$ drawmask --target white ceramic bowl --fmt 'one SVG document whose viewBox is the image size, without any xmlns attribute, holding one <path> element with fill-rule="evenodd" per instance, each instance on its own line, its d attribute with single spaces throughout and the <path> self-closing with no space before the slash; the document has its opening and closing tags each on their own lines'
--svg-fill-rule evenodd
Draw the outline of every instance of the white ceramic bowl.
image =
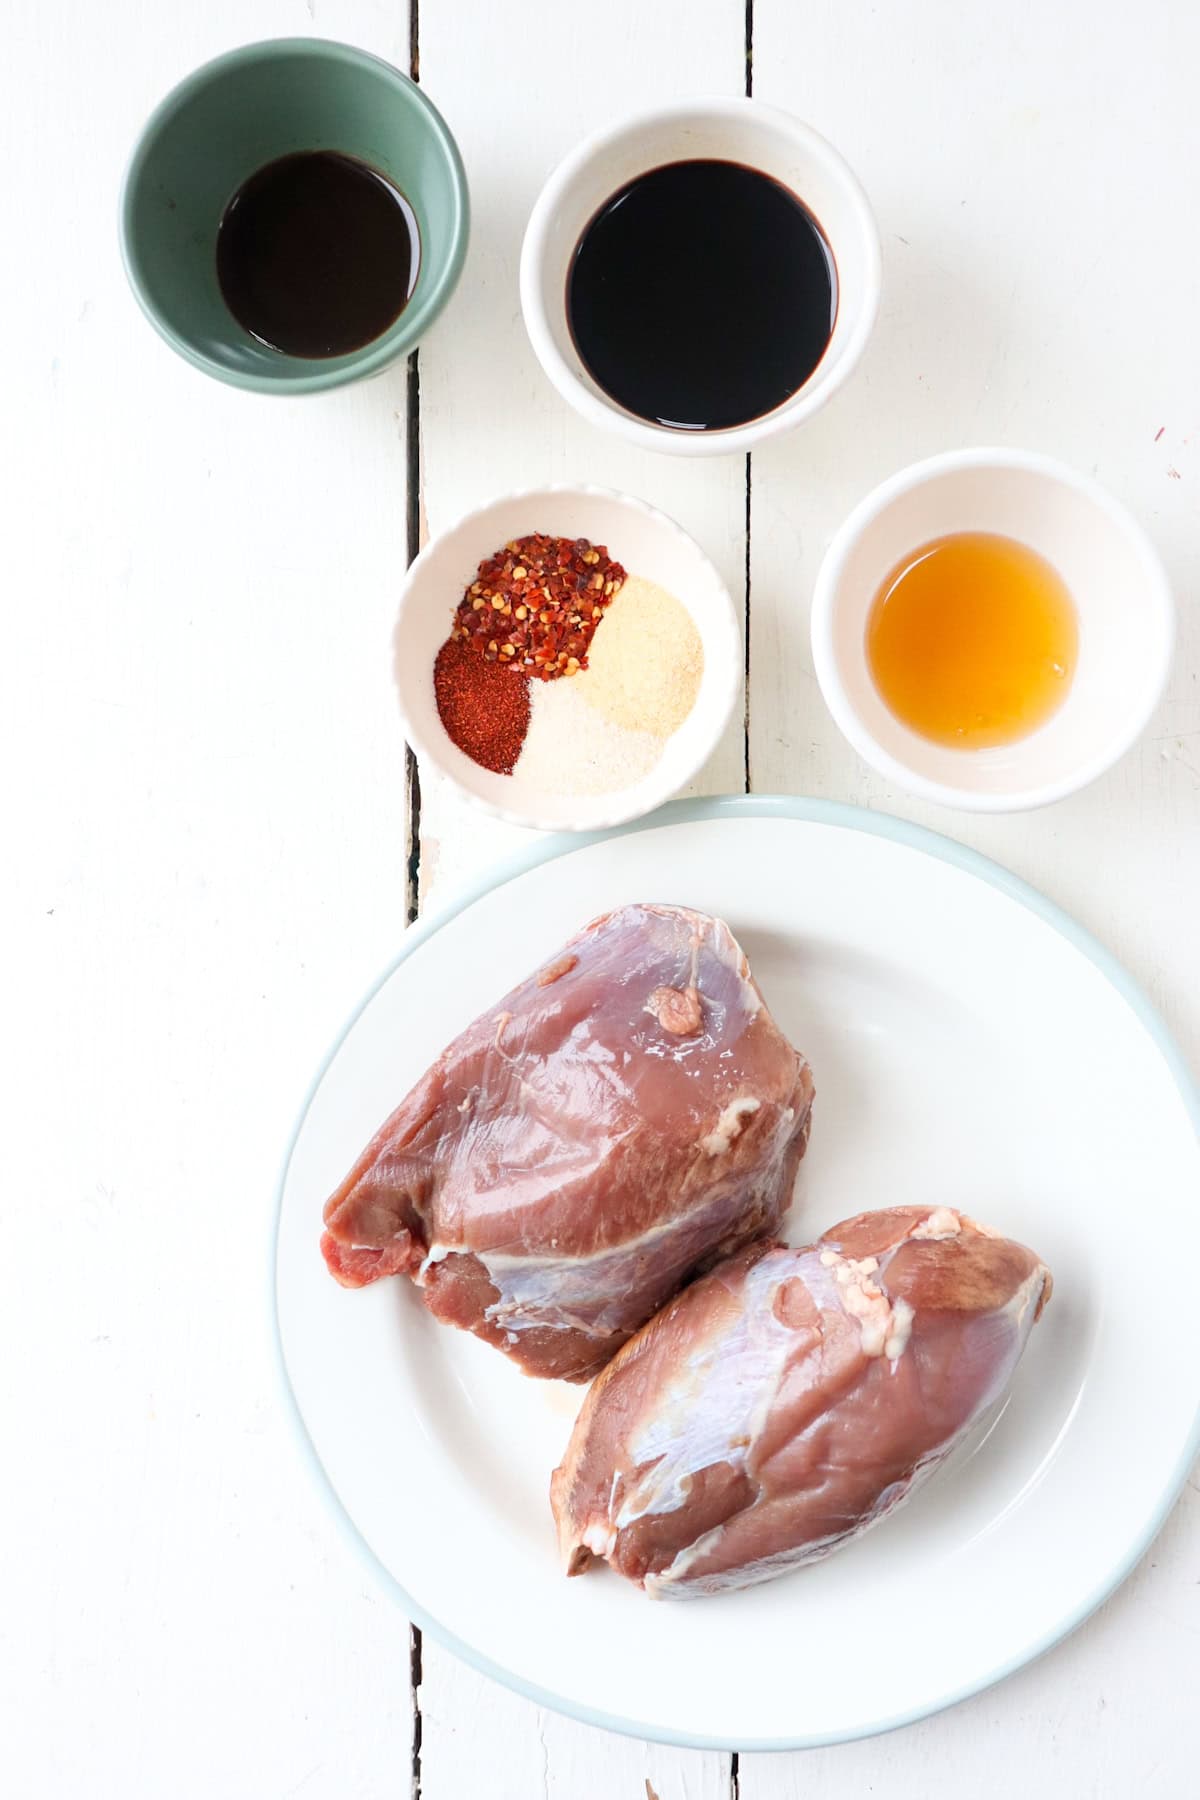
<svg viewBox="0 0 1200 1800">
<path fill-rule="evenodd" d="M 505 495 L 471 512 L 428 544 L 410 567 L 402 589 L 394 636 L 394 670 L 405 734 L 420 758 L 446 776 L 470 804 L 511 823 L 541 829 L 586 831 L 611 827 L 650 812 L 684 787 L 707 760 L 726 726 L 739 690 L 743 660 L 740 631 L 732 599 L 711 561 L 688 534 L 666 515 L 640 500 L 598 487 L 558 485 Z M 516 778 L 486 771 L 464 754 L 446 734 L 437 711 L 433 682 L 433 662 L 449 631 L 454 611 L 479 564 L 511 539 L 534 532 L 587 539 L 604 546 L 629 572 L 661 585 L 687 608 L 703 641 L 704 667 L 699 691 L 689 716 L 667 741 L 656 767 L 635 785 L 598 795 L 565 796 L 517 785 Z"/>
<path fill-rule="evenodd" d="M 1100 486 L 1046 457 L 1019 451 L 981 448 L 949 453 L 911 466 L 884 482 L 856 507 L 833 538 L 818 575 L 812 609 L 812 646 L 817 679 L 835 721 L 864 760 L 910 792 L 945 805 L 993 813 L 1047 805 L 1084 786 L 1109 768 L 1137 739 L 1158 703 L 1168 673 L 1174 639 L 1174 611 L 1168 582 L 1158 554 L 1133 516 Z M 1071 591 L 1079 621 L 1079 654 L 1075 676 L 1060 709 L 1038 730 L 1010 745 L 974 750 L 948 748 L 925 739 L 901 723 L 884 704 L 868 668 L 865 641 L 870 606 L 884 578 L 905 555 L 942 534 L 973 530 L 1001 533 L 1024 542 L 1051 562 Z"/>
<path fill-rule="evenodd" d="M 561 395 L 585 418 L 647 448 L 693 456 L 738 452 L 792 429 L 819 409 L 847 378 L 863 351 L 878 309 L 881 261 L 877 229 L 867 198 L 847 164 L 823 137 L 785 112 L 746 98 L 705 98 L 672 104 L 600 131 L 573 150 L 549 178 L 533 209 L 523 243 L 520 274 L 521 304 L 530 341 L 544 370 Z M 581 234 L 602 205 L 635 176 L 665 164 L 696 157 L 736 161 L 765 172 L 797 196 L 816 218 L 832 251 L 838 278 L 838 303 L 833 335 L 820 364 L 794 396 L 770 413 L 739 427 L 703 432 L 672 429 L 640 419 L 620 406 L 594 381 L 577 352 L 566 316 L 568 268 Z"/>
</svg>

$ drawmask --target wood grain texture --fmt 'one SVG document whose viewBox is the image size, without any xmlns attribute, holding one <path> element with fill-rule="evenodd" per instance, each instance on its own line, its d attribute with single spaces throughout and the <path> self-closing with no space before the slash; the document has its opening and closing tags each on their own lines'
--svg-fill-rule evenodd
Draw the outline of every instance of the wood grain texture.
<svg viewBox="0 0 1200 1800">
<path fill-rule="evenodd" d="M 1200 464 L 1200 344 L 1192 319 L 1200 272 L 1196 235 L 1178 227 L 1193 208 L 1200 121 L 1181 71 L 1200 61 L 1200 15 L 1165 0 L 1095 9 L 1079 0 L 1044 8 L 1029 0 L 997 9 L 980 0 L 932 0 L 918 9 L 827 2 L 805 9 L 803 29 L 789 0 L 755 0 L 755 94 L 798 112 L 837 143 L 868 187 L 884 243 L 884 301 L 876 333 L 855 379 L 807 429 L 755 455 L 752 522 L 751 771 L 757 791 L 804 791 L 880 807 L 951 833 L 1014 869 L 1070 910 L 1122 958 L 1162 1009 L 1195 1067 L 1200 1061 L 1200 1000 L 1193 922 L 1200 881 L 1200 619 L 1195 606 L 1194 544 Z M 970 443 L 1021 445 L 1058 456 L 1105 481 L 1148 525 L 1177 588 L 1181 626 L 1172 687 L 1144 739 L 1108 776 L 1077 797 L 1040 813 L 980 820 L 915 803 L 864 766 L 836 732 L 814 682 L 807 629 L 810 592 L 824 546 L 847 511 L 876 481 L 918 457 Z M 1194 1477 L 1164 1534 L 1127 1585 L 1078 1636 L 1004 1685 L 944 1716 L 879 1741 L 791 1758 L 741 1757 L 740 1800 L 805 1800 L 884 1791 L 894 1800 L 964 1792 L 985 1800 L 1019 1791 L 1032 1797 L 1182 1794 L 1200 1750 L 1200 1724 L 1179 1704 L 1200 1631 L 1200 1484 Z"/>
<path fill-rule="evenodd" d="M 626 1800 L 730 1800 L 729 1758 L 702 1752 L 673 1749 L 616 1736 L 537 1707 L 482 1678 L 444 1651 L 439 1654 L 423 1694 L 424 1746 L 421 1789 L 422 1800 L 463 1800 L 476 1796 L 490 1800 Z"/>
<path fill-rule="evenodd" d="M 216 0 L 196 9 L 53 3 L 6 17 L 4 211 L 28 275 L 4 284 L 5 334 L 15 351 L 7 387 L 3 692 L 5 1028 L 2 1348 L 4 1603 L 0 1611 L 0 1722 L 5 1790 L 21 1800 L 357 1800 L 391 1792 L 409 1768 L 407 1625 L 346 1548 L 307 1475 L 282 1410 L 268 1323 L 268 1243 L 275 1177 L 300 1098 L 349 1006 L 395 949 L 403 897 L 403 758 L 390 687 L 387 644 L 403 550 L 403 373 L 322 401 L 270 401 L 219 387 L 173 357 L 140 316 L 120 268 L 115 219 L 122 166 L 146 114 L 171 84 L 213 53 L 255 36 L 330 29 L 396 57 L 407 39 L 393 7 L 348 0 L 314 22 L 301 0 Z"/>
<path fill-rule="evenodd" d="M 6 21 L 4 201 L 30 272 L 0 300 L 10 343 L 5 656 L 0 659 L 6 942 L 6 1253 L 0 1278 L 3 1440 L 10 1453 L 0 1515 L 10 1553 L 0 1625 L 0 1738 L 8 1783 L 22 1800 L 341 1800 L 412 1793 L 408 1623 L 347 1551 L 307 1477 L 280 1408 L 265 1308 L 271 1191 L 296 1106 L 333 1033 L 395 947 L 406 907 L 404 755 L 390 686 L 389 635 L 405 548 L 405 372 L 321 400 L 273 401 L 233 393 L 186 368 L 150 332 L 125 287 L 114 237 L 119 172 L 142 119 L 171 83 L 216 51 L 262 36 L 327 32 L 408 66 L 409 20 L 403 0 L 215 0 L 192 10 L 49 0 Z M 753 459 L 751 727 L 753 785 L 874 803 L 960 836 L 1024 874 L 1087 922 L 1139 975 L 1200 1063 L 1200 683 L 1192 549 L 1200 468 L 1200 354 L 1195 327 L 1198 14 L 1176 0 L 987 3 L 754 0 L 755 91 L 827 131 L 868 184 L 886 247 L 884 313 L 861 371 L 824 415 Z M 807 603 L 823 544 L 873 481 L 922 453 L 989 439 L 1045 449 L 1094 472 L 1139 511 L 1163 550 L 1181 598 L 1181 635 L 1172 690 L 1143 744 L 1090 793 L 1036 816 L 977 821 L 918 807 L 868 773 L 839 738 L 816 693 L 808 654 Z M 695 464 L 636 452 L 576 421 L 540 375 L 521 326 L 515 277 L 521 232 L 540 181 L 578 136 L 616 115 L 678 94 L 742 91 L 745 0 L 670 5 L 420 0 L 422 80 L 461 141 L 473 189 L 475 235 L 460 292 L 421 350 L 424 507 L 432 530 L 498 491 L 548 480 L 601 481 L 655 501 L 696 534 L 742 600 L 746 545 L 743 459 Z M 1187 1794 L 1200 1748 L 1189 1683 L 1200 1625 L 1200 1480 L 1196 1479 L 1137 1575 L 1077 1637 L 986 1696 L 885 1740 L 791 1757 L 724 1758 L 612 1738 L 535 1708 L 424 1642 L 419 1793 L 442 1800 L 805 1800 L 887 1792 L 889 1800 Z M 427 781 L 418 846 L 421 902 L 435 907 L 525 835 L 481 820 Z M 740 721 L 702 778 L 705 792 L 742 787 Z"/>
<path fill-rule="evenodd" d="M 756 94 L 798 112 L 837 143 L 865 183 L 878 216 L 884 251 L 884 298 L 878 327 L 854 380 L 808 427 L 754 456 L 751 771 L 757 791 L 802 791 L 883 807 L 964 839 L 1044 888 L 1121 955 L 1164 1010 L 1194 1062 L 1200 1059 L 1200 990 L 1179 980 L 1178 945 L 1200 878 L 1200 617 L 1195 606 L 1194 541 L 1200 471 L 1200 342 L 1192 324 L 1200 263 L 1196 234 L 1179 228 L 1193 206 L 1200 119 L 1178 71 L 1200 61 L 1200 13 L 1163 0 L 1108 6 L 1101 30 L 1086 0 L 993 7 L 984 0 L 929 0 L 919 9 L 877 8 L 862 0 L 808 7 L 802 32 L 789 0 L 756 0 Z M 1179 596 L 1180 632 L 1171 690 L 1137 750 L 1085 793 L 1038 813 L 980 820 L 913 801 L 868 769 L 839 735 L 815 688 L 808 635 L 809 597 L 823 550 L 848 509 L 880 479 L 919 457 L 973 443 L 1018 445 L 1057 456 L 1102 480 L 1141 517 L 1161 550 Z"/>
<path fill-rule="evenodd" d="M 745 491 L 743 458 L 695 462 L 632 449 L 619 438 L 586 425 L 557 396 L 534 359 L 520 315 L 517 265 L 526 221 L 541 185 L 559 159 L 585 134 L 615 117 L 691 92 L 742 92 L 744 10 L 732 0 L 699 0 L 686 11 L 618 0 L 600 10 L 548 6 L 529 11 L 527 31 L 515 29 L 512 10 L 481 0 L 423 0 L 420 18 L 422 80 L 458 137 L 472 188 L 472 239 L 463 279 L 453 300 L 423 346 L 421 423 L 424 503 L 429 531 L 435 532 L 498 493 L 554 482 L 596 483 L 629 492 L 659 506 L 700 539 L 741 607 L 745 572 Z M 430 771 L 422 786 L 422 875 L 424 900 L 443 903 L 458 886 L 528 839 L 524 831 L 472 814 L 467 829 L 458 799 Z M 692 792 L 719 792 L 742 787 L 743 727 L 738 716 Z"/>
<path fill-rule="evenodd" d="M 743 1755 L 739 1762 L 739 1800 L 843 1800 L 847 1796 L 886 1796 L 888 1800 L 933 1800 L 969 1794 L 972 1800 L 1011 1800 L 1015 1794 L 1038 1800 L 1103 1800 L 1133 1792 L 1150 1800 L 1180 1800 L 1193 1790 L 1198 1734 L 1186 1708 L 1200 1627 L 1200 1593 L 1196 1549 L 1200 1512 L 1199 1483 L 1175 1512 L 1140 1570 L 1086 1627 L 1048 1655 L 987 1693 L 915 1726 L 872 1740 L 787 1756 Z"/>
<path fill-rule="evenodd" d="M 496 493 L 557 481 L 598 483 L 630 492 L 663 508 L 703 543 L 741 606 L 745 571 L 745 484 L 742 458 L 696 463 L 640 452 L 582 423 L 556 396 L 533 357 L 520 315 L 517 270 L 523 228 L 541 183 L 578 137 L 620 114 L 693 92 L 739 93 L 743 82 L 744 17 L 732 0 L 697 0 L 686 12 L 617 0 L 600 10 L 541 6 L 516 30 L 512 11 L 480 0 L 423 0 L 420 17 L 421 81 L 443 110 L 462 147 L 473 197 L 472 241 L 462 284 L 421 353 L 421 447 L 425 514 L 432 533 Z M 483 1794 L 503 1799 L 647 1795 L 723 1800 L 729 1790 L 729 1758 L 640 1745 L 571 1723 L 506 1694 L 462 1666 L 426 1635 L 423 1649 L 421 1791 L 424 1800 Z M 501 856 L 530 841 L 528 833 L 469 813 L 431 772 L 422 771 L 420 890 L 422 907 L 442 904 Z M 744 747 L 740 715 L 694 792 L 741 788 Z"/>
</svg>

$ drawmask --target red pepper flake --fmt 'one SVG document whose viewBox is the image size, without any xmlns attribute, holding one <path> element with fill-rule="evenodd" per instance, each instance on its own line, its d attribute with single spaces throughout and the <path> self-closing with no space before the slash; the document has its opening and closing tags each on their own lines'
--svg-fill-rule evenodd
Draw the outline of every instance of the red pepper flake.
<svg viewBox="0 0 1200 1800">
<path fill-rule="evenodd" d="M 587 651 L 599 621 L 625 579 L 626 569 L 609 557 L 605 546 L 594 546 L 587 540 L 532 534 L 511 542 L 481 564 L 456 611 L 451 638 L 481 652 L 486 660 L 523 675 L 549 681 L 587 667 Z"/>
<path fill-rule="evenodd" d="M 496 773 L 511 774 L 520 754 L 530 719 L 530 679 L 552 680 L 587 667 L 587 651 L 602 615 L 625 580 L 626 570 L 585 538 L 567 539 L 538 533 L 514 540 L 482 563 L 457 608 L 449 637 L 434 664 L 434 685 L 439 718 L 452 741 L 478 764 Z"/>
<path fill-rule="evenodd" d="M 440 648 L 434 666 L 434 689 L 439 716 L 445 730 L 455 744 L 482 767 L 496 773 L 511 774 L 521 750 L 529 723 L 530 701 L 528 681 L 514 678 L 502 663 L 479 656 L 471 643 L 451 638 Z"/>
</svg>

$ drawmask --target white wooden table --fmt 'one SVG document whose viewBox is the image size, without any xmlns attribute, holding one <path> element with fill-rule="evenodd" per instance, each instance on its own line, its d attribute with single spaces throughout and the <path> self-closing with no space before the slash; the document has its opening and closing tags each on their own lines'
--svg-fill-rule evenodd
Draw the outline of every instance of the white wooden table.
<svg viewBox="0 0 1200 1800">
<path fill-rule="evenodd" d="M 432 531 L 493 492 L 545 479 L 586 478 L 643 495 L 680 519 L 716 558 L 749 619 L 747 710 L 706 772 L 703 790 L 798 791 L 880 806 L 955 833 L 1014 868 L 1073 911 L 1129 964 L 1200 1064 L 1200 649 L 1195 560 L 1200 463 L 1200 330 L 1197 326 L 1200 13 L 1190 0 L 675 0 L 422 0 L 411 31 L 421 79 L 460 139 L 472 187 L 475 233 L 459 294 L 419 353 L 419 397 L 403 371 L 324 400 L 264 401 L 211 384 L 172 356 L 139 317 L 119 269 L 114 214 L 122 162 L 144 115 L 171 83 L 215 51 L 260 36 L 313 31 L 352 40 L 408 67 L 411 25 L 403 0 L 208 0 L 203 7 L 49 0 L 5 16 L 5 380 L 4 907 L 3 1602 L 0 1606 L 0 1783 L 17 1800 L 344 1800 L 410 1793 L 432 1800 L 798 1800 L 1191 1795 L 1200 1758 L 1200 1480 L 1126 1588 L 1065 1646 L 973 1703 L 884 1740 L 786 1758 L 679 1752 L 606 1736 L 535 1708 L 459 1665 L 372 1589 L 306 1481 L 276 1394 L 265 1276 L 273 1179 L 293 1114 L 318 1058 L 412 916 L 484 869 L 520 835 L 468 816 L 431 780 L 410 789 L 389 684 L 388 634 L 411 523 Z M 1171 692 L 1139 748 L 1094 789 L 1043 814 L 977 821 L 916 806 L 870 773 L 837 736 L 812 681 L 807 603 L 821 549 L 850 504 L 885 473 L 918 456 L 970 441 L 1028 444 L 1094 472 L 1137 510 L 1176 580 L 1182 628 Z M 849 389 L 801 433 L 753 457 L 695 463 L 637 453 L 577 422 L 539 374 L 520 323 L 515 272 L 522 226 L 540 181 L 568 145 L 610 116 L 677 94 L 744 91 L 754 92 L 805 117 L 839 144 L 873 196 L 884 244 L 885 300 L 871 349 Z"/>
</svg>

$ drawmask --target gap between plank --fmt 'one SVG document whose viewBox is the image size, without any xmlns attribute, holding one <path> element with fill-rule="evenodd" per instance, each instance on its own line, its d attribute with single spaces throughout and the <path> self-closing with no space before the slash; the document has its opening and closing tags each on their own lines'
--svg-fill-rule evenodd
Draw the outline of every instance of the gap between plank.
<svg viewBox="0 0 1200 1800">
<path fill-rule="evenodd" d="M 414 350 L 408 359 L 406 386 L 406 564 L 410 565 L 420 549 L 419 352 Z M 411 746 L 405 744 L 405 767 L 407 798 L 405 883 L 405 923 L 410 926 L 418 915 L 420 903 L 421 826 L 421 792 L 418 762 Z M 410 1623 L 411 1800 L 422 1800 L 422 1743 L 423 1725 L 420 1696 L 423 1644 L 421 1629 Z M 411 1 L 415 34 L 416 0 Z"/>
<path fill-rule="evenodd" d="M 748 451 L 745 458 L 744 581 L 744 711 L 743 715 L 744 753 L 744 788 L 747 793 L 752 791 L 750 735 L 751 683 L 751 523 L 752 501 L 752 456 Z"/>
<path fill-rule="evenodd" d="M 420 394 L 419 351 L 414 351 L 408 358 L 406 400 L 406 563 L 411 564 L 420 549 Z M 412 749 L 407 745 L 405 758 L 408 796 L 406 883 L 406 921 L 411 924 L 418 915 L 420 900 L 420 833 L 421 801 L 418 763 Z M 745 637 L 744 782 L 747 793 L 751 788 L 750 755 L 750 632 L 752 457 L 748 452 L 745 461 L 745 555 L 744 588 Z M 410 1624 L 410 1688 L 412 1725 L 411 1800 L 421 1800 L 423 1722 L 420 1698 L 422 1679 L 423 1639 L 419 1628 Z M 753 94 L 753 0 L 745 0 L 745 96 Z M 419 0 L 410 0 L 409 75 L 419 82 Z M 730 1800 L 740 1800 L 740 1757 L 735 1751 L 730 1757 Z"/>
<path fill-rule="evenodd" d="M 752 454 L 747 452 L 745 460 L 745 528 L 744 607 L 744 786 L 747 793 L 752 790 L 750 749 L 751 599 Z M 744 91 L 746 98 L 753 98 L 753 48 L 754 0 L 745 0 L 744 61 L 745 80 Z M 740 1754 L 734 1750 L 730 1756 L 730 1800 L 740 1800 Z"/>
<path fill-rule="evenodd" d="M 410 566 L 419 552 L 421 511 L 420 412 L 420 377 L 419 350 L 414 349 L 407 361 L 405 421 L 406 509 L 406 566 Z M 405 876 L 405 904 L 406 926 L 416 920 L 420 903 L 421 820 L 421 791 L 417 759 L 410 745 L 404 746 L 407 801 L 407 834 Z M 410 1800 L 421 1800 L 423 1725 L 420 1693 L 423 1671 L 423 1637 L 419 1626 L 409 1623 L 409 1662 L 411 1741 Z M 419 82 L 419 0 L 409 0 L 409 75 L 414 82 Z"/>
<path fill-rule="evenodd" d="M 745 546 L 744 575 L 744 787 L 747 793 L 752 792 L 750 737 L 751 678 L 751 593 L 752 455 L 748 451 L 745 458 L 745 509 L 744 524 Z M 746 99 L 753 97 L 753 48 L 754 0 L 745 0 L 744 59 L 744 91 Z M 735 1750 L 730 1754 L 729 1773 L 729 1800 L 740 1800 L 740 1754 Z"/>
<path fill-rule="evenodd" d="M 408 358 L 406 384 L 406 564 L 411 565 L 420 550 L 420 385 L 419 350 L 414 350 Z M 418 762 L 412 748 L 405 744 L 405 767 L 407 798 L 405 888 L 405 923 L 410 926 L 417 917 L 420 901 L 421 826 L 421 792 Z"/>
<path fill-rule="evenodd" d="M 744 699 L 743 732 L 744 789 L 748 793 L 752 791 L 750 735 L 751 679 L 751 523 L 752 501 L 752 454 L 747 452 L 745 460 L 745 524 L 744 609 Z M 753 97 L 753 52 L 754 0 L 745 0 L 744 29 L 744 93 L 747 98 Z M 731 1792 L 735 1800 L 738 1792 L 738 1760 L 735 1752 L 731 1766 Z"/>
<path fill-rule="evenodd" d="M 422 1750 L 423 1722 L 419 1699 L 419 1692 L 422 1681 L 423 1638 L 419 1628 L 410 1624 L 410 1689 L 412 1697 L 411 1800 L 421 1800 L 422 1786 L 422 1771 L 421 1762 Z"/>
</svg>

